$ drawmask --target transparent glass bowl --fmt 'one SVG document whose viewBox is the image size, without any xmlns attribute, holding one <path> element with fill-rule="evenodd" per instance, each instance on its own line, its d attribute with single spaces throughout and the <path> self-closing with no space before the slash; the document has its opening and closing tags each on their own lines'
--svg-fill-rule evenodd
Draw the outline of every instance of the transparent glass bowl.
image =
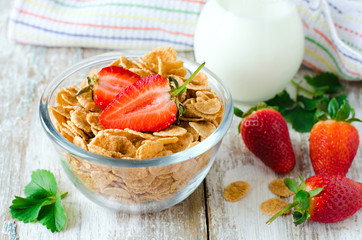
<svg viewBox="0 0 362 240">
<path fill-rule="evenodd" d="M 132 57 L 140 57 L 144 54 L 140 52 L 126 52 L 113 52 L 100 55 L 84 60 L 75 65 L 68 68 L 52 81 L 45 90 L 40 101 L 39 111 L 41 123 L 46 133 L 55 146 L 61 163 L 69 178 L 78 190 L 91 200 L 101 206 L 129 213 L 145 213 L 159 211 L 170 207 L 180 202 L 189 196 L 199 185 L 207 175 L 218 151 L 222 140 L 231 125 L 233 114 L 233 102 L 229 91 L 221 81 L 210 71 L 206 67 L 202 70 L 208 77 L 209 85 L 221 100 L 225 109 L 224 116 L 218 128 L 208 137 L 203 141 L 195 146 L 183 151 L 167 156 L 157 158 L 138 160 L 121 159 L 102 156 L 85 150 L 73 144 L 63 137 L 56 129 L 54 120 L 48 109 L 49 105 L 56 106 L 55 97 L 62 87 L 79 84 L 86 75 L 93 69 L 99 70 L 121 56 Z M 184 63 L 184 67 L 188 70 L 189 74 L 197 68 L 199 64 L 183 58 L 179 57 Z"/>
</svg>

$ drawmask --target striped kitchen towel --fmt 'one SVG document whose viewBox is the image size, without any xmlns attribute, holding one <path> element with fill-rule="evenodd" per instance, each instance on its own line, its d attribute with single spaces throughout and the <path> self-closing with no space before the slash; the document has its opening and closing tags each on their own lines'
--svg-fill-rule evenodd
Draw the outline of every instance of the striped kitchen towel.
<svg viewBox="0 0 362 240">
<path fill-rule="evenodd" d="M 159 46 L 166 45 L 171 46 L 178 50 L 184 51 L 193 50 L 193 40 L 195 28 L 199 14 L 207 0 L 18 0 L 15 4 L 9 23 L 9 38 L 19 42 L 29 44 L 52 46 L 74 46 L 116 49 L 136 48 L 141 49 L 149 49 Z M 305 36 L 305 49 L 304 64 L 318 71 L 329 71 L 346 80 L 362 80 L 362 1 L 356 0 L 295 0 L 304 26 Z"/>
<path fill-rule="evenodd" d="M 326 71 L 331 72 L 346 80 L 362 80 L 362 1 L 358 0 L 298 0 L 297 7 L 299 11 L 304 25 L 305 41 L 305 52 L 303 62 L 306 65 L 318 71 Z"/>
<path fill-rule="evenodd" d="M 15 4 L 9 23 L 9 33 L 10 39 L 24 43 L 49 46 L 75 46 L 120 49 L 131 48 L 148 49 L 164 45 L 172 46 L 178 50 L 192 50 L 194 32 L 198 16 L 206 0 L 19 0 Z"/>
</svg>

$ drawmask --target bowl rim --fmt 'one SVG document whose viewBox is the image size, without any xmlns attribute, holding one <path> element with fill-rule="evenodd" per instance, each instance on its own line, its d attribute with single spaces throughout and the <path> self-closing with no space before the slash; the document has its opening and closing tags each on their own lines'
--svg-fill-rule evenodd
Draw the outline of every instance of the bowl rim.
<svg viewBox="0 0 362 240">
<path fill-rule="evenodd" d="M 60 84 L 73 74 L 86 68 L 90 68 L 95 64 L 110 63 L 121 56 L 132 57 L 139 57 L 146 53 L 146 51 L 138 51 L 125 50 L 121 51 L 114 51 L 87 58 L 65 69 L 50 82 L 44 90 L 40 99 L 39 108 L 39 115 L 42 127 L 50 139 L 58 146 L 64 150 L 69 154 L 98 164 L 116 167 L 124 167 L 133 168 L 159 166 L 174 164 L 194 158 L 204 153 L 216 145 L 224 137 L 232 122 L 233 114 L 233 100 L 230 92 L 222 81 L 205 66 L 202 70 L 209 78 L 212 77 L 215 81 L 225 97 L 225 105 L 224 116 L 221 122 L 214 132 L 204 140 L 195 146 L 177 153 L 161 157 L 145 159 L 125 159 L 108 157 L 93 153 L 75 145 L 66 139 L 60 134 L 52 123 L 48 109 L 49 97 L 56 91 Z M 200 65 L 196 62 L 180 56 L 176 57 L 183 61 L 186 69 L 191 70 L 186 66 L 191 66 L 195 69 Z"/>
</svg>

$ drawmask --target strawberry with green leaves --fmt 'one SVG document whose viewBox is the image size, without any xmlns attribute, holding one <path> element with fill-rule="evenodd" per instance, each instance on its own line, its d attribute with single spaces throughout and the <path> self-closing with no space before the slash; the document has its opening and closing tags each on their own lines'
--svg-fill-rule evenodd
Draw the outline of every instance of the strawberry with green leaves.
<svg viewBox="0 0 362 240">
<path fill-rule="evenodd" d="M 96 75 L 91 78 L 88 78 L 88 86 L 82 89 L 78 92 L 76 96 L 90 90 L 92 91 L 92 96 L 94 101 L 101 109 L 105 109 L 107 106 L 116 96 L 119 93 L 125 88 L 131 85 L 142 78 L 140 76 L 122 67 L 118 66 L 109 66 L 100 70 Z"/>
<path fill-rule="evenodd" d="M 351 216 L 359 210 L 362 206 L 362 183 L 353 180 L 339 175 L 316 175 L 311 177 L 310 177 L 304 182 L 303 178 L 299 177 L 303 182 L 299 185 L 294 179 L 285 179 L 284 182 L 290 190 L 295 193 L 294 201 L 285 208 L 268 220 L 266 224 L 269 224 L 282 214 L 293 208 L 293 214 L 294 224 L 297 225 L 301 224 L 307 220 L 325 223 L 332 223 L 341 221 Z"/>
<path fill-rule="evenodd" d="M 322 112 L 317 112 L 315 116 L 321 120 L 314 125 L 310 133 L 310 138 L 309 147 L 311 162 L 314 170 L 316 174 L 325 174 L 334 175 L 336 174 L 345 176 L 348 171 L 357 152 L 359 144 L 359 137 L 357 129 L 349 123 L 361 120 L 354 118 L 354 111 L 345 99 L 341 105 L 337 101 L 334 97 L 328 104 L 328 114 L 331 119 L 327 119 L 327 115 Z"/>
<path fill-rule="evenodd" d="M 243 118 L 239 126 L 239 130 L 243 140 L 247 148 L 264 163 L 273 170 L 278 173 L 285 174 L 291 172 L 295 165 L 295 155 L 292 146 L 286 122 L 281 114 L 274 109 L 266 107 L 266 104 L 259 104 L 258 106 L 251 108 L 248 112 L 244 113 L 238 108 L 234 107 L 234 114 L 242 118 Z"/>
<path fill-rule="evenodd" d="M 182 86 L 178 86 L 177 81 L 169 77 L 169 81 L 160 75 L 156 74 L 150 75 L 138 81 L 126 88 L 116 96 L 114 100 L 106 107 L 99 117 L 99 121 L 105 128 L 120 129 L 128 128 L 137 131 L 158 131 L 166 128 L 176 121 L 177 117 L 183 114 L 184 109 L 177 99 L 178 95 L 186 91 L 186 86 L 201 69 L 205 63 L 202 63 L 199 67 Z M 174 82 L 175 87 L 171 87 L 171 82 Z"/>
</svg>

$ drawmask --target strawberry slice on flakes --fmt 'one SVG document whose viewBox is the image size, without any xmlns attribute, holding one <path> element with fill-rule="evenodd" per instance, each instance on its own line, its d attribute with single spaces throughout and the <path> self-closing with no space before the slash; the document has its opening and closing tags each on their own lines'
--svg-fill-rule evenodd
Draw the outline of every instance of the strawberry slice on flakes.
<svg viewBox="0 0 362 240">
<path fill-rule="evenodd" d="M 189 78 L 182 86 L 170 87 L 170 82 L 160 75 L 156 74 L 150 75 L 136 82 L 119 93 L 116 97 L 104 110 L 99 117 L 99 121 L 105 128 L 120 129 L 128 128 L 137 131 L 158 131 L 166 128 L 176 121 L 177 118 L 182 114 L 184 110 L 182 106 L 177 100 L 177 96 L 185 91 L 186 91 L 186 86 L 201 69 L 204 65 L 203 63 Z"/>
<path fill-rule="evenodd" d="M 97 75 L 92 77 L 93 78 L 88 78 L 88 86 L 78 92 L 77 95 L 81 94 L 87 91 L 91 90 L 94 102 L 99 106 L 102 110 L 106 108 L 109 103 L 124 89 L 142 78 L 140 76 L 122 67 L 118 66 L 109 66 L 100 70 Z"/>
</svg>

